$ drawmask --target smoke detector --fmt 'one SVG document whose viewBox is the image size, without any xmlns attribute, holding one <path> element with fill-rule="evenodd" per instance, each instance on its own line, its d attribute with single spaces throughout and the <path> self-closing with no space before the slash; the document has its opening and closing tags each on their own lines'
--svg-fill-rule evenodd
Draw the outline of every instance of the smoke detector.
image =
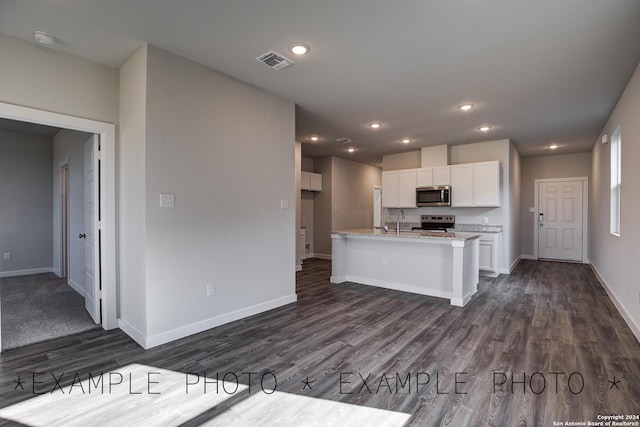
<svg viewBox="0 0 640 427">
<path fill-rule="evenodd" d="M 343 144 L 348 144 L 354 142 L 354 140 L 345 137 L 341 137 L 336 139 L 336 142 Z"/>
<path fill-rule="evenodd" d="M 273 69 L 278 70 L 282 69 L 294 63 L 295 62 L 278 53 L 274 51 L 269 51 L 257 57 L 256 60 L 262 62 Z"/>
</svg>

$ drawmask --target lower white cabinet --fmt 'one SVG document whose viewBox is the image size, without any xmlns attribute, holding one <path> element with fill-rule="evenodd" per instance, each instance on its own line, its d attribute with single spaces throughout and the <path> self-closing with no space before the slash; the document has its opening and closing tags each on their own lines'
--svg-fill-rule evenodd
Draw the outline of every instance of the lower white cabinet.
<svg viewBox="0 0 640 427">
<path fill-rule="evenodd" d="M 480 234 L 479 245 L 479 264 L 480 274 L 493 277 L 499 276 L 499 245 L 502 233 L 477 233 Z"/>
</svg>

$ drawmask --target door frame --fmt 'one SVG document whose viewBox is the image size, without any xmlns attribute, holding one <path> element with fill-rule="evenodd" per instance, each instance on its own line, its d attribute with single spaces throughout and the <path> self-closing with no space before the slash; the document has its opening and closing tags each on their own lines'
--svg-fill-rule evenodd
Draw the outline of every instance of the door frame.
<svg viewBox="0 0 640 427">
<path fill-rule="evenodd" d="M 578 181 L 582 182 L 583 193 L 582 214 L 583 212 L 582 231 L 583 238 L 582 241 L 582 257 L 581 262 L 586 264 L 589 263 L 588 251 L 589 209 L 589 198 L 588 177 L 570 177 L 566 178 L 534 179 L 534 219 L 533 223 L 534 243 L 534 258 L 539 260 L 539 254 L 538 221 L 537 221 L 539 213 L 539 184 L 544 183 L 557 182 Z"/>
<path fill-rule="evenodd" d="M 71 267 L 71 263 L 69 255 L 70 233 L 69 234 L 70 221 L 69 206 L 70 208 L 69 197 L 70 186 L 69 179 L 69 158 L 66 158 L 60 165 L 60 225 L 60 262 L 59 276 L 67 279 L 67 285 L 70 280 L 69 276 Z"/>
<path fill-rule="evenodd" d="M 27 107 L 0 102 L 0 117 L 8 119 L 76 130 L 99 135 L 100 139 L 101 167 L 98 172 L 100 185 L 100 214 L 101 246 L 100 253 L 102 289 L 101 293 L 102 319 L 102 327 L 107 330 L 118 328 L 117 311 L 116 262 L 116 139 L 115 124 Z"/>
</svg>

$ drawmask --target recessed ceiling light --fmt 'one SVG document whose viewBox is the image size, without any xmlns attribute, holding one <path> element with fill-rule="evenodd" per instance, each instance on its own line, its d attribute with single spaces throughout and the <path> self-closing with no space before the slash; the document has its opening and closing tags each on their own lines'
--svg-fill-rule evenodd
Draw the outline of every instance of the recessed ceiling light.
<svg viewBox="0 0 640 427">
<path fill-rule="evenodd" d="M 346 150 L 350 153 L 351 153 L 355 152 L 355 148 L 351 147 Z"/>
<path fill-rule="evenodd" d="M 559 147 L 558 144 L 551 144 L 550 146 L 549 144 L 549 149 L 552 149 L 553 150 L 558 148 Z"/>
<path fill-rule="evenodd" d="M 405 138 L 401 140 L 402 143 L 407 144 L 411 142 L 412 141 L 408 138 Z"/>
<path fill-rule="evenodd" d="M 319 137 L 314 135 L 315 136 L 311 136 L 308 138 L 312 141 L 318 141 L 319 139 Z"/>
<path fill-rule="evenodd" d="M 55 37 L 50 34 L 47 33 L 42 31 L 34 31 L 33 34 L 35 40 L 39 43 L 45 45 L 50 45 L 54 43 L 55 39 Z"/>
<path fill-rule="evenodd" d="M 486 125 L 479 128 L 479 130 L 483 132 L 486 132 L 490 130 L 491 128 L 491 126 Z"/>
<path fill-rule="evenodd" d="M 466 111 L 471 109 L 475 105 L 471 104 L 464 104 L 458 107 L 458 108 L 463 111 Z"/>
<path fill-rule="evenodd" d="M 294 54 L 299 55 L 303 55 L 309 52 L 310 51 L 310 47 L 306 44 L 302 43 L 294 43 L 289 46 L 289 50 Z"/>
<path fill-rule="evenodd" d="M 376 122 L 369 124 L 370 127 L 374 129 L 380 128 L 381 126 L 381 124 Z"/>
</svg>

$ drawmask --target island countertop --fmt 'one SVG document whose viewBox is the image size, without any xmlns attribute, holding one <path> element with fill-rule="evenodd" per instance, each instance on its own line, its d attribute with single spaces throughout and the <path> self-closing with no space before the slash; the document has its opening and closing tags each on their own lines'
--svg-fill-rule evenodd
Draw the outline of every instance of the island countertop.
<svg viewBox="0 0 640 427">
<path fill-rule="evenodd" d="M 418 239 L 437 240 L 464 241 L 477 239 L 481 236 L 475 233 L 463 232 L 448 232 L 416 231 L 408 231 L 397 234 L 395 230 L 386 232 L 380 229 L 352 229 L 346 230 L 332 231 L 332 234 L 345 235 L 370 236 L 396 238 Z"/>
</svg>

